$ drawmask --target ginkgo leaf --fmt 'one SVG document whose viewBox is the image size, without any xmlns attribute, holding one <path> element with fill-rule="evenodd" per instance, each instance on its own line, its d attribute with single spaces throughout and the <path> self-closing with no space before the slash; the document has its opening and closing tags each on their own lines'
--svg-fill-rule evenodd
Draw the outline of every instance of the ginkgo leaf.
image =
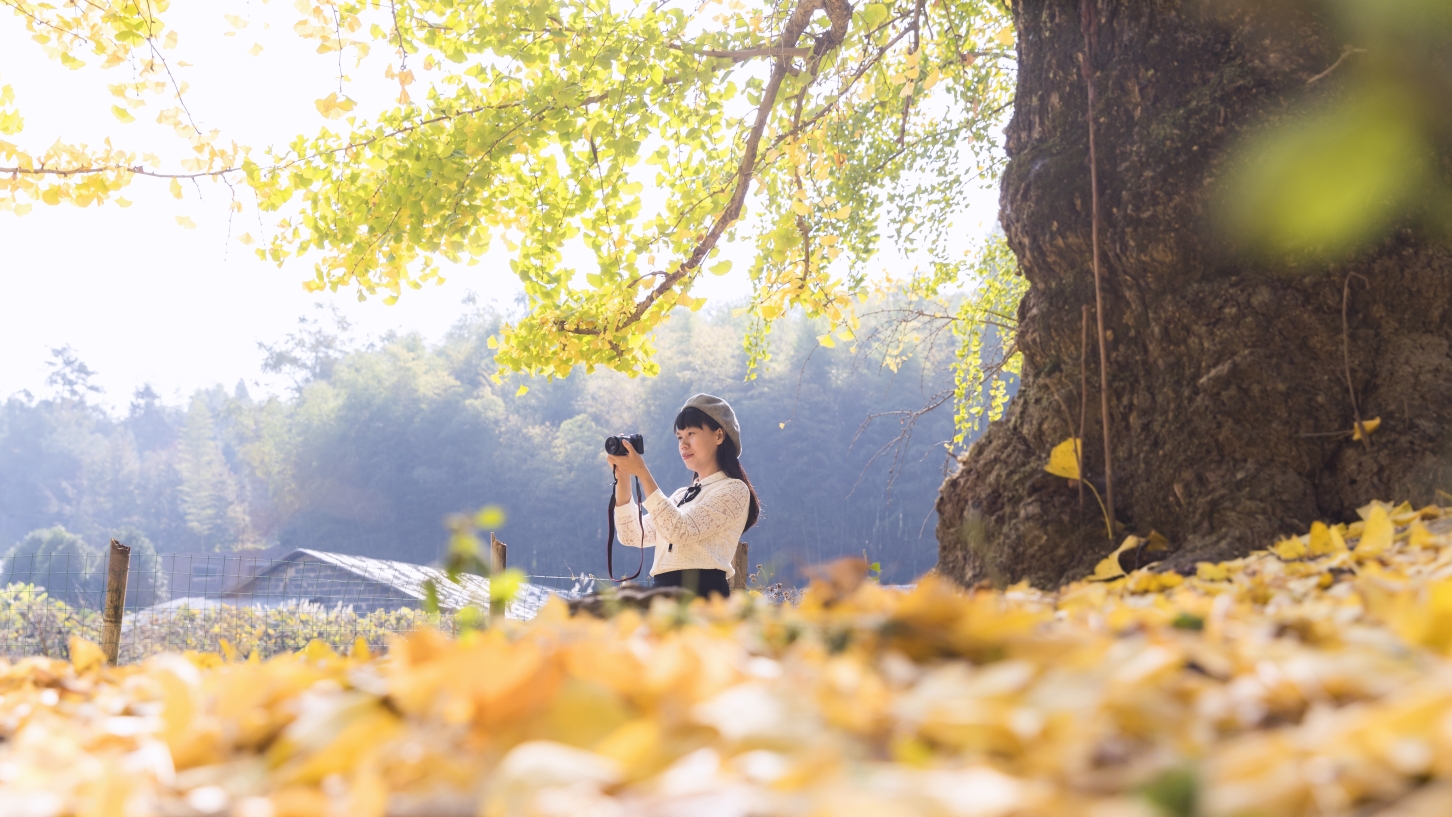
<svg viewBox="0 0 1452 817">
<path fill-rule="evenodd" d="M 1332 555 L 1345 551 L 1344 542 L 1340 542 L 1338 548 L 1338 541 L 1333 538 L 1331 529 L 1322 522 L 1318 521 L 1312 523 L 1308 539 L 1307 552 L 1309 556 L 1318 557 Z"/>
<path fill-rule="evenodd" d="M 1302 542 L 1299 537 L 1291 537 L 1280 541 L 1271 547 L 1271 551 L 1284 560 L 1289 561 L 1304 558 L 1309 554 L 1307 544 Z"/>
<path fill-rule="evenodd" d="M 1332 554 L 1337 554 L 1346 553 L 1349 549 L 1345 540 L 1345 526 L 1339 524 L 1328 528 L 1328 533 L 1331 543 Z"/>
<path fill-rule="evenodd" d="M 503 508 L 497 505 L 487 505 L 475 514 L 474 524 L 482 530 L 489 531 L 496 530 L 502 527 L 505 523 L 507 516 Z"/>
<path fill-rule="evenodd" d="M 1420 549 L 1435 546 L 1437 539 L 1418 518 L 1411 523 L 1408 534 L 1408 548 Z"/>
<path fill-rule="evenodd" d="M 248 51 L 248 54 L 255 57 L 261 54 L 264 50 L 263 46 L 259 43 L 254 43 Z"/>
<path fill-rule="evenodd" d="M 1381 423 L 1381 419 L 1378 417 L 1362 421 L 1359 427 L 1355 428 L 1352 433 L 1352 439 L 1358 441 L 1368 437 L 1378 429 Z"/>
<path fill-rule="evenodd" d="M 528 393 L 529 389 L 528 385 L 521 385 L 516 392 L 516 396 L 523 396 Z"/>
<path fill-rule="evenodd" d="M 116 119 L 123 123 L 129 123 L 135 121 L 135 117 L 126 109 L 117 105 L 112 105 L 111 110 Z"/>
<path fill-rule="evenodd" d="M 195 229 L 197 225 L 189 216 L 180 215 L 175 217 L 176 222 L 181 226 L 187 229 Z"/>
<path fill-rule="evenodd" d="M 173 178 L 170 183 L 169 190 L 172 196 L 177 199 L 181 199 L 183 196 L 183 191 L 179 179 Z"/>
<path fill-rule="evenodd" d="M 1080 447 L 1080 440 L 1076 438 L 1069 438 L 1054 447 L 1051 452 L 1049 461 L 1044 470 L 1051 474 L 1076 481 L 1081 479 L 1079 467 Z"/>
<path fill-rule="evenodd" d="M 1219 564 L 1208 562 L 1199 562 L 1196 566 L 1196 574 L 1198 578 L 1207 581 L 1226 581 L 1231 578 L 1229 569 L 1223 564 Z"/>
<path fill-rule="evenodd" d="M 1145 541 L 1141 538 L 1136 536 L 1128 536 L 1116 550 L 1097 564 L 1094 573 L 1088 578 L 1092 581 L 1106 581 L 1126 575 L 1119 561 L 1120 555 L 1138 547 Z"/>
<path fill-rule="evenodd" d="M 335 92 L 327 97 L 315 101 L 315 106 L 319 113 L 331 120 L 340 119 L 355 107 L 354 101 L 345 96 L 341 96 Z"/>
<path fill-rule="evenodd" d="M 77 636 L 72 636 L 69 641 L 70 658 L 78 673 L 83 673 L 98 669 L 104 666 L 106 661 L 105 655 L 99 646 L 88 640 Z"/>
<path fill-rule="evenodd" d="M 1385 505 L 1377 504 L 1371 508 L 1365 521 L 1361 537 L 1355 549 L 1355 554 L 1357 561 L 1374 558 L 1380 555 L 1392 545 L 1395 532 Z"/>
</svg>

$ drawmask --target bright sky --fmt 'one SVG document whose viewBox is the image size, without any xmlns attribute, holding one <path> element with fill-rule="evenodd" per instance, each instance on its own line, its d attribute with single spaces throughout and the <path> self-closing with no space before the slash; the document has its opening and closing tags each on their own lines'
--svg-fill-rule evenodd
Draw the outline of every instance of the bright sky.
<svg viewBox="0 0 1452 817">
<path fill-rule="evenodd" d="M 169 401 L 202 387 L 245 380 L 254 393 L 278 391 L 282 385 L 261 373 L 258 342 L 276 342 L 320 301 L 337 305 L 363 334 L 375 336 L 392 329 L 438 339 L 466 309 L 462 302 L 469 293 L 510 309 L 523 289 L 508 267 L 502 244 L 477 267 L 457 266 L 443 286 L 409 291 L 392 307 L 377 299 L 361 304 L 351 292 L 310 296 L 300 285 L 312 273 L 306 261 L 278 268 L 228 237 L 259 232 L 255 210 L 229 215 L 227 188 L 208 183 L 188 187 L 183 201 L 174 200 L 163 181 L 139 178 L 125 193 L 132 207 L 38 207 L 24 217 L 0 213 L 0 399 L 23 389 L 45 396 L 50 349 L 69 344 L 95 372 L 110 407 L 124 408 L 136 387 L 149 382 Z M 194 63 L 181 71 L 190 85 L 187 104 L 203 129 L 214 128 L 257 151 L 326 124 L 312 103 L 338 89 L 337 54 L 319 55 L 290 29 L 298 15 L 288 3 L 227 3 L 226 10 L 248 9 L 249 26 L 237 31 L 224 18 L 221 4 L 176 2 L 168 18 L 183 38 L 168 60 Z M 115 146 L 174 156 L 175 136 L 151 122 L 160 104 L 141 110 L 135 123 L 122 126 L 109 113 L 113 101 L 104 85 L 120 80 L 115 71 L 66 70 L 31 42 L 19 19 L 0 11 L 0 82 L 13 85 L 27 129 L 11 140 L 37 150 L 58 138 L 96 143 L 111 135 Z M 365 112 L 388 104 L 397 87 L 381 78 L 382 63 L 351 70 L 347 92 Z M 737 259 L 734 272 L 722 277 L 705 276 L 692 293 L 715 300 L 743 298 L 749 291 L 745 246 L 725 250 Z M 984 191 L 972 199 L 969 234 L 982 236 L 996 218 L 996 191 Z M 177 216 L 190 216 L 197 228 L 179 227 Z M 248 53 L 255 43 L 264 46 L 259 57 Z"/>
</svg>

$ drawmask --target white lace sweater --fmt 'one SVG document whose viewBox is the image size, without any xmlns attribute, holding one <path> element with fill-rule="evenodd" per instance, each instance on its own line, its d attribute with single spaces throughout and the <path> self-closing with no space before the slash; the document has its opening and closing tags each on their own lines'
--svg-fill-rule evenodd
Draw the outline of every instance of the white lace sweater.
<svg viewBox="0 0 1452 817">
<path fill-rule="evenodd" d="M 750 492 L 746 484 L 720 471 L 696 482 L 702 490 L 691 501 L 681 504 L 690 487 L 680 488 L 668 498 L 659 490 L 644 498 L 644 542 L 634 500 L 615 508 L 615 522 L 620 543 L 629 547 L 655 547 L 651 575 L 683 569 L 722 569 L 729 580 L 734 574 L 732 562 L 748 516 Z"/>
</svg>

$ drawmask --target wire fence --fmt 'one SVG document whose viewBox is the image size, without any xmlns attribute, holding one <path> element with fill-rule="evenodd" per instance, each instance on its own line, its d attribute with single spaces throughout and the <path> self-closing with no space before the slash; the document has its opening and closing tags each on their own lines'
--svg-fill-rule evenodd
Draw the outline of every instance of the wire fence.
<svg viewBox="0 0 1452 817">
<path fill-rule="evenodd" d="M 443 572 L 420 565 L 301 549 L 279 560 L 220 554 L 138 554 L 130 558 L 117 657 L 119 663 L 133 662 L 159 652 L 193 650 L 264 658 L 301 649 L 316 639 L 345 652 L 362 639 L 372 651 L 386 650 L 389 638 L 427 624 L 452 632 L 480 623 L 481 610 L 489 610 L 490 580 L 466 574 L 451 583 Z M 72 635 L 102 644 L 107 574 L 106 559 L 83 553 L 13 555 L 0 561 L 0 655 L 11 660 L 33 655 L 67 658 Z M 506 618 L 532 618 L 552 594 L 572 598 L 595 589 L 591 577 L 530 576 L 505 606 Z M 436 616 L 425 610 L 431 584 L 438 608 Z"/>
</svg>

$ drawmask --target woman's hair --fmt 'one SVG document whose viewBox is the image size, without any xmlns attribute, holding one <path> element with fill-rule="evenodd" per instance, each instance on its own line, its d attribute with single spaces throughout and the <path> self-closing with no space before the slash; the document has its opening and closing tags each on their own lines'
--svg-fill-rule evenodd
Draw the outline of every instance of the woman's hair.
<svg viewBox="0 0 1452 817">
<path fill-rule="evenodd" d="M 724 438 L 716 453 L 718 466 L 730 477 L 740 480 L 747 485 L 750 495 L 748 514 L 744 532 L 755 525 L 759 517 L 759 502 L 755 490 L 739 460 L 736 444 L 729 435 L 723 435 Z M 675 420 L 674 425 L 675 430 L 680 431 L 689 428 L 700 428 L 713 431 L 722 430 L 722 426 L 699 408 L 688 406 L 680 411 Z"/>
</svg>

